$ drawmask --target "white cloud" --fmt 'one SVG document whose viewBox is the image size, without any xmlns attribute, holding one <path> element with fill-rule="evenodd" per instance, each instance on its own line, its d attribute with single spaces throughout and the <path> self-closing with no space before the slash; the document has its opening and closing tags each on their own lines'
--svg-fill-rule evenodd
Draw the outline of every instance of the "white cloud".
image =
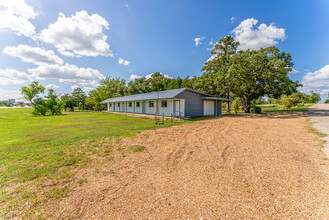
<svg viewBox="0 0 329 220">
<path fill-rule="evenodd" d="M 14 69 L 0 69 L 0 85 L 6 85 L 21 84 L 32 81 L 31 80 L 31 77 L 25 73 Z"/>
<path fill-rule="evenodd" d="M 49 84 L 45 86 L 45 88 L 50 89 L 55 89 L 59 88 L 59 86 L 54 84 Z"/>
<path fill-rule="evenodd" d="M 71 88 L 72 92 L 77 88 L 78 88 L 80 87 L 76 85 L 72 85 Z"/>
<path fill-rule="evenodd" d="M 166 78 L 171 79 L 174 77 L 170 77 L 170 76 L 166 74 L 160 73 L 160 74 Z M 152 73 L 145 76 L 146 79 L 152 78 L 150 77 L 155 73 Z"/>
<path fill-rule="evenodd" d="M 95 89 L 92 87 L 85 87 L 87 86 L 81 87 L 77 85 L 72 85 L 71 88 L 72 92 L 75 90 L 73 89 L 80 88 L 87 94 L 91 91 Z"/>
<path fill-rule="evenodd" d="M 53 64 L 55 65 L 40 66 L 36 68 L 33 69 L 31 68 L 27 70 L 31 73 L 32 73 L 32 77 L 33 77 L 40 80 L 49 79 L 59 79 L 60 82 L 73 83 L 83 85 L 98 85 L 97 80 L 104 78 L 104 75 L 102 74 L 97 70 L 89 68 L 81 68 L 74 65 L 71 65 L 67 64 L 63 65 Z"/>
<path fill-rule="evenodd" d="M 130 64 L 130 61 L 120 58 L 119 57 L 118 63 L 122 65 L 125 65 L 126 66 Z"/>
<path fill-rule="evenodd" d="M 289 73 L 294 74 L 299 72 L 299 71 L 293 68 L 291 72 Z"/>
<path fill-rule="evenodd" d="M 12 47 L 8 46 L 2 51 L 5 53 L 9 55 L 19 57 L 24 62 L 32 63 L 37 65 L 52 64 L 62 64 L 63 60 L 56 55 L 54 53 L 52 50 L 45 50 L 38 47 L 31 47 L 27 45 L 20 45 L 16 47 Z"/>
<path fill-rule="evenodd" d="M 61 53 L 66 56 L 109 56 L 113 57 L 113 53 L 110 49 L 110 45 L 106 42 L 107 36 L 103 32 L 104 29 L 109 29 L 109 24 L 104 18 L 97 14 L 88 15 L 87 11 L 80 11 L 70 17 L 65 17 L 64 13 L 59 13 L 58 20 L 54 23 L 50 24 L 47 29 L 42 30 L 38 36 L 39 39 L 45 42 L 53 44 L 57 49 Z"/>
<path fill-rule="evenodd" d="M 131 77 L 128 79 L 133 80 L 140 78 L 141 78 L 143 77 L 135 74 L 133 74 L 129 76 Z"/>
<path fill-rule="evenodd" d="M 87 94 L 89 94 L 90 90 L 91 91 L 95 89 L 92 87 L 86 87 L 86 86 L 81 89 Z"/>
<path fill-rule="evenodd" d="M 301 90 L 304 92 L 308 92 L 313 91 L 322 95 L 323 95 L 329 92 L 329 65 L 327 65 L 325 66 L 319 70 L 312 72 L 308 72 L 303 78 L 302 82 L 303 86 L 300 90 Z"/>
<path fill-rule="evenodd" d="M 194 39 L 195 45 L 196 46 L 200 45 L 202 40 L 206 38 L 204 37 L 198 37 Z"/>
<path fill-rule="evenodd" d="M 243 21 L 232 31 L 235 36 L 235 41 L 238 41 L 240 44 L 238 48 L 240 50 L 248 50 L 246 49 L 256 50 L 270 46 L 276 45 L 280 41 L 284 40 L 286 36 L 285 35 L 285 29 L 276 27 L 273 23 L 268 26 L 265 24 L 261 24 L 256 28 L 258 20 L 251 18 Z"/>
<path fill-rule="evenodd" d="M 231 17 L 230 21 L 232 22 L 230 23 L 234 23 L 236 19 L 236 17 Z"/>
<path fill-rule="evenodd" d="M 216 56 L 216 54 L 212 54 L 208 59 L 206 62 L 214 60 Z"/>
<path fill-rule="evenodd" d="M 35 27 L 30 21 L 30 19 L 33 19 L 38 15 L 30 5 L 26 4 L 24 0 L 1 0 L 0 3 L 0 31 L 6 31 L 10 30 L 14 32 L 15 34 L 20 35 L 31 36 L 35 34 Z"/>
<path fill-rule="evenodd" d="M 128 79 L 133 80 L 138 79 L 144 77 L 147 79 L 150 79 L 151 77 L 154 73 L 152 73 L 145 76 L 142 76 L 134 74 L 130 75 L 130 78 Z M 170 77 L 170 76 L 166 74 L 160 73 L 160 74 L 166 78 L 172 79 L 174 77 Z"/>
<path fill-rule="evenodd" d="M 213 41 L 212 39 L 209 43 L 210 46 L 213 46 L 209 48 L 206 48 L 207 51 L 212 51 L 214 48 L 215 43 Z"/>
</svg>

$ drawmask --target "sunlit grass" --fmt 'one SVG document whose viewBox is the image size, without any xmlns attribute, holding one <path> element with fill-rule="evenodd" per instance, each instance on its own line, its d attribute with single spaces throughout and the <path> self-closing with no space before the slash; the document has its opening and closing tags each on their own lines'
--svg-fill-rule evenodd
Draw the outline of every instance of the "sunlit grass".
<svg viewBox="0 0 329 220">
<path fill-rule="evenodd" d="M 73 170 L 92 163 L 94 157 L 103 158 L 107 161 L 111 161 L 115 159 L 113 152 L 115 150 L 113 144 L 122 137 L 128 137 L 133 136 L 142 131 L 162 127 L 166 127 L 184 122 L 165 123 L 164 125 L 155 125 L 153 120 L 130 117 L 114 114 L 95 112 L 66 112 L 62 115 L 56 116 L 33 116 L 31 108 L 11 108 L 9 109 L 0 109 L 0 219 L 6 217 L 6 214 L 15 210 L 20 210 L 24 204 L 28 204 L 32 206 L 23 214 L 26 218 L 35 217 L 38 209 L 49 200 L 59 199 L 66 196 L 69 192 L 69 187 L 61 185 L 57 187 L 50 188 L 44 187 L 44 183 L 58 184 L 63 180 L 73 179 L 75 174 Z M 83 185 L 87 180 L 83 178 L 77 181 L 78 185 Z M 132 153 L 144 150 L 146 148 L 140 147 L 135 149 Z M 122 156 L 126 156 L 127 152 L 122 152 Z"/>
</svg>

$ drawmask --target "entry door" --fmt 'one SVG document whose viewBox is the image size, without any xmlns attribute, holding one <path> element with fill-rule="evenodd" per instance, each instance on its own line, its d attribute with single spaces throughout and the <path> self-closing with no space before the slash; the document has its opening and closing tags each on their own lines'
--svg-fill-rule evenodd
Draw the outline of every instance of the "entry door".
<svg viewBox="0 0 329 220">
<path fill-rule="evenodd" d="M 180 108 L 180 100 L 175 100 L 175 115 L 178 116 L 179 116 L 181 111 Z"/>
<path fill-rule="evenodd" d="M 214 105 L 214 101 L 204 101 L 204 115 L 214 115 L 214 110 L 215 106 Z"/>
</svg>

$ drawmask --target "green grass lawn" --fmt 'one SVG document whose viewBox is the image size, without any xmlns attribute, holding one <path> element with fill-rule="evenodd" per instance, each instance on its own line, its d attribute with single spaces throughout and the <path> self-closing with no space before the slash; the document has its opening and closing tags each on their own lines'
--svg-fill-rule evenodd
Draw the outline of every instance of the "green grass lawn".
<svg viewBox="0 0 329 220">
<path fill-rule="evenodd" d="M 69 187 L 44 188 L 44 182 L 58 183 L 61 179 L 75 181 L 73 169 L 100 162 L 95 157 L 110 161 L 114 159 L 113 153 L 117 148 L 122 154 L 138 152 L 144 150 L 145 146 L 118 147 L 113 144 L 123 137 L 133 136 L 142 131 L 184 123 L 175 121 L 172 125 L 168 119 L 164 125 L 155 125 L 154 120 L 137 118 L 114 114 L 95 112 L 66 112 L 58 116 L 33 116 L 31 108 L 5 108 L 0 110 L 0 219 L 8 218 L 7 214 L 14 212 L 24 218 L 38 217 L 38 210 L 51 199 L 57 199 L 67 195 L 69 191 Z M 78 184 L 83 184 L 87 179 L 81 179 Z M 26 210 L 21 212 L 23 206 Z M 25 204 L 30 204 L 28 209 Z"/>
<path fill-rule="evenodd" d="M 113 114 L 97 112 L 66 112 L 62 115 L 56 116 L 33 116 L 31 113 L 32 109 L 16 108 L 18 109 L 0 109 L 0 187 L 5 186 L 13 182 L 22 182 L 32 180 L 40 177 L 55 174 L 60 167 L 70 166 L 85 160 L 83 153 L 76 151 L 84 140 L 91 140 L 103 137 L 111 137 L 132 136 L 144 130 L 158 128 L 160 125 L 154 125 L 154 120 L 136 118 Z M 161 127 L 171 125 L 169 122 Z"/>
<path fill-rule="evenodd" d="M 258 105 L 262 108 L 262 112 L 266 113 L 269 112 L 274 112 L 291 111 L 307 111 L 308 107 L 309 107 L 313 104 L 306 104 L 302 106 L 299 106 L 293 107 L 290 109 L 288 109 L 284 110 L 282 105 L 274 104 L 265 104 L 263 105 Z"/>
</svg>

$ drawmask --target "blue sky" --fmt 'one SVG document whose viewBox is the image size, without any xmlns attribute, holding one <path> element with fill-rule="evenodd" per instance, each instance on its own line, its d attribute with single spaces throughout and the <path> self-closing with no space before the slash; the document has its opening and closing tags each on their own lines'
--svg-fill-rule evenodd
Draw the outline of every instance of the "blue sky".
<svg viewBox="0 0 329 220">
<path fill-rule="evenodd" d="M 311 90 L 321 93 L 324 100 L 329 91 L 329 27 L 329 1 L 323 0 L 307 1 L 200 1 L 168 0 L 164 1 L 146 0 L 133 1 L 127 0 L 68 1 L 60 0 L 55 1 L 45 0 L 0 0 L 0 100 L 20 97 L 19 88 L 35 80 L 50 88 L 54 88 L 60 94 L 66 93 L 79 86 L 87 92 L 96 87 L 103 76 L 120 77 L 128 81 L 136 77 L 145 76 L 154 72 L 160 72 L 169 77 L 201 75 L 202 65 L 209 59 L 211 46 L 226 35 L 231 35 L 242 44 L 239 49 L 257 49 L 268 46 L 275 45 L 281 50 L 291 53 L 294 64 L 294 72 L 290 74 L 291 79 L 298 80 L 304 84 L 302 91 L 307 92 Z"/>
</svg>

